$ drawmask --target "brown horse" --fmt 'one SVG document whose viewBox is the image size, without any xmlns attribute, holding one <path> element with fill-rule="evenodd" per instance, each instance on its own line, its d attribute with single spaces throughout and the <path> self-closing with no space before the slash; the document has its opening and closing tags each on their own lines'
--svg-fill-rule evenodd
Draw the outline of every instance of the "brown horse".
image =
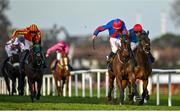
<svg viewBox="0 0 180 111">
<path fill-rule="evenodd" d="M 148 36 L 149 32 L 147 31 L 146 33 L 142 33 L 139 37 L 139 43 L 136 49 L 135 50 L 135 55 L 137 62 L 137 67 L 135 67 L 135 78 L 138 79 L 142 80 L 143 84 L 143 90 L 142 97 L 139 103 L 140 105 L 144 104 L 144 99 L 147 99 L 148 101 L 149 97 L 147 87 L 148 83 L 148 79 L 152 72 L 152 65 L 151 60 L 149 55 L 150 53 L 150 40 Z M 137 90 L 136 87 L 135 89 Z"/>
<path fill-rule="evenodd" d="M 130 43 L 128 39 L 122 38 L 121 41 L 121 47 L 118 49 L 116 54 L 113 60 L 112 61 L 112 69 L 113 71 L 108 70 L 109 76 L 109 89 L 110 89 L 108 93 L 108 98 L 109 102 L 112 98 L 111 97 L 111 93 L 113 89 L 113 84 L 115 77 L 118 84 L 120 95 L 120 105 L 123 104 L 124 104 L 124 90 L 129 82 L 132 85 L 135 85 L 135 81 L 134 68 L 133 61 L 131 55 L 132 52 L 130 48 Z M 130 90 L 130 92 L 131 92 L 129 96 L 130 98 L 130 102 L 133 103 L 133 99 L 134 93 L 135 90 L 133 89 L 134 87 L 132 86 Z"/>
<path fill-rule="evenodd" d="M 43 56 L 41 52 L 42 48 L 40 44 L 35 44 L 31 47 L 30 52 L 25 62 L 25 74 L 26 74 L 28 79 L 29 89 L 31 93 L 31 99 L 33 103 L 34 99 L 35 97 L 38 101 L 40 98 L 41 93 L 40 95 L 40 93 L 42 84 L 43 72 L 43 63 L 42 56 Z"/>
<path fill-rule="evenodd" d="M 68 65 L 69 61 L 67 56 L 68 55 L 62 52 L 61 53 L 61 59 L 56 61 L 54 62 L 56 62 L 55 65 L 55 70 L 54 68 L 53 74 L 56 86 L 58 92 L 58 96 L 63 96 L 63 92 L 64 84 L 66 84 L 66 93 L 68 93 L 69 89 L 68 90 L 69 80 L 70 72 L 68 68 Z"/>
</svg>

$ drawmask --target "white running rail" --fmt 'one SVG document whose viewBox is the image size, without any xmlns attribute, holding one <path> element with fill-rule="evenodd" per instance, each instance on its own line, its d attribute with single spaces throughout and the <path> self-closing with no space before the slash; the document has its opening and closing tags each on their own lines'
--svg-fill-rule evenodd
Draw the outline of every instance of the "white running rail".
<svg viewBox="0 0 180 111">
<path fill-rule="evenodd" d="M 75 92 L 75 96 L 80 96 L 78 91 L 79 87 L 82 87 L 82 97 L 86 97 L 85 89 L 88 87 L 89 87 L 89 97 L 93 97 L 93 81 L 95 81 L 97 86 L 97 98 L 100 98 L 101 96 L 100 88 L 101 88 L 102 83 L 105 87 L 105 94 L 107 97 L 108 93 L 108 74 L 107 69 L 92 69 L 88 70 L 71 71 L 71 76 L 69 82 L 69 89 L 68 96 L 71 97 L 72 95 L 72 85 L 74 88 Z M 172 100 L 171 102 L 172 97 L 171 90 L 171 79 L 173 79 L 178 78 L 175 76 L 180 76 L 176 74 L 180 74 L 180 69 L 167 70 L 157 69 L 153 69 L 153 76 L 150 78 L 153 79 L 155 84 L 156 82 L 157 88 L 156 90 L 157 94 L 156 105 L 160 105 L 160 95 L 159 84 L 161 83 L 161 79 L 159 79 L 161 76 L 168 75 L 168 82 L 167 80 L 168 86 L 168 106 L 172 106 Z M 44 75 L 43 77 L 42 92 L 43 96 L 50 95 L 56 95 L 56 91 L 54 79 L 52 74 L 47 74 L 49 75 Z M 0 94 L 8 94 L 8 92 L 6 88 L 6 84 L 5 83 L 4 78 L 0 77 Z M 28 95 L 29 95 L 29 88 L 27 82 L 26 83 L 25 90 L 25 94 Z M 97 80 L 93 80 L 92 78 L 92 74 L 93 75 L 97 76 Z M 116 98 L 116 86 L 114 89 L 114 98 Z M 64 87 L 63 95 L 66 96 L 66 91 Z M 105 76 L 104 79 L 106 80 L 102 80 L 101 78 L 101 75 Z M 81 75 L 81 81 L 79 80 L 80 76 Z M 180 83 L 180 80 L 178 80 L 177 83 Z M 150 82 L 149 85 L 152 85 L 152 82 Z M 87 85 L 87 80 L 89 84 Z M 103 82 L 101 81 L 105 81 L 105 84 L 104 82 Z M 116 84 L 116 82 L 113 83 Z M 71 79 L 74 78 L 73 80 Z M 172 78 L 173 77 L 175 78 Z"/>
</svg>

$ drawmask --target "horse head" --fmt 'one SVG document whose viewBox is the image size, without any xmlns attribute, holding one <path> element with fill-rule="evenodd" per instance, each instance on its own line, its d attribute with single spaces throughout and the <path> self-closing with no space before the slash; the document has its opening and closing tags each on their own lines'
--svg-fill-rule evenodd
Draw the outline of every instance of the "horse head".
<svg viewBox="0 0 180 111">
<path fill-rule="evenodd" d="M 139 44 L 141 48 L 142 46 L 142 50 L 146 53 L 148 53 L 146 54 L 150 53 L 150 40 L 148 36 L 149 35 L 149 31 L 145 32 L 143 32 L 139 37 Z"/>
<path fill-rule="evenodd" d="M 60 66 L 63 68 L 69 68 L 67 67 L 68 65 L 68 61 L 69 63 L 68 58 L 68 57 L 66 53 L 65 52 L 61 52 L 61 59 L 58 61 Z"/>
<path fill-rule="evenodd" d="M 42 51 L 42 48 L 40 44 L 35 44 L 31 47 L 30 52 L 30 58 L 29 62 L 31 62 L 31 63 L 35 69 L 37 69 L 41 68 L 43 63 L 41 49 Z"/>
<path fill-rule="evenodd" d="M 127 36 L 125 36 L 120 39 L 121 45 L 118 49 L 117 53 L 119 57 L 121 55 L 120 59 L 118 59 L 122 61 L 120 62 L 127 62 L 130 58 L 130 44 L 129 37 Z"/>
</svg>

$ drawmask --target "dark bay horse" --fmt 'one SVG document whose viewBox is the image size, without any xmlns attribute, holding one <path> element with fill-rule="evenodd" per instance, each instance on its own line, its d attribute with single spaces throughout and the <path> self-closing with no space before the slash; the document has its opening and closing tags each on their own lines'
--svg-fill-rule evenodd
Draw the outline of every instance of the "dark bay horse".
<svg viewBox="0 0 180 111">
<path fill-rule="evenodd" d="M 16 92 L 16 79 L 18 79 L 18 91 L 20 91 L 20 73 L 19 69 L 20 65 L 19 60 L 19 55 L 21 50 L 19 46 L 15 46 L 14 51 L 14 52 L 10 58 L 8 58 L 8 60 L 6 62 L 5 61 L 1 70 L 2 74 L 5 79 L 6 84 L 9 94 L 10 95 L 14 95 Z M 10 85 L 10 79 L 12 82 Z M 9 86 L 11 85 L 11 87 Z"/>
<path fill-rule="evenodd" d="M 139 43 L 136 49 L 135 50 L 135 57 L 137 61 L 137 67 L 135 67 L 135 78 L 141 80 L 142 80 L 143 84 L 143 90 L 142 97 L 139 103 L 140 104 L 142 105 L 144 103 L 144 99 L 147 99 L 148 101 L 149 97 L 147 87 L 148 83 L 148 79 L 152 72 L 152 65 L 151 60 L 149 55 L 150 51 L 150 40 L 148 36 L 149 34 L 148 30 L 146 33 L 142 33 L 139 37 Z M 137 90 L 136 87 L 135 89 Z"/>
<path fill-rule="evenodd" d="M 66 84 L 66 93 L 68 93 L 69 89 L 68 87 L 69 83 L 70 70 L 68 69 L 68 65 L 69 61 L 67 56 L 68 55 L 62 52 L 61 53 L 61 59 L 56 61 L 56 65 L 54 71 L 53 70 L 53 75 L 55 82 L 58 93 L 58 96 L 63 96 L 63 92 L 64 84 Z"/>
<path fill-rule="evenodd" d="M 124 104 L 124 90 L 128 84 L 129 82 L 131 85 L 135 85 L 135 79 L 134 68 L 133 61 L 131 55 L 132 52 L 130 48 L 130 42 L 128 38 L 122 38 L 121 41 L 121 48 L 120 46 L 113 60 L 112 61 L 112 69 L 114 70 L 110 71 L 110 70 L 108 71 L 109 75 L 109 89 L 110 89 L 108 93 L 108 98 L 109 102 L 112 98 L 111 97 L 111 93 L 113 89 L 113 84 L 115 77 L 119 88 L 120 96 L 120 105 L 123 104 Z M 130 90 L 130 92 L 131 92 L 129 96 L 130 98 L 130 102 L 133 103 L 134 91 L 136 91 L 132 88 L 135 88 L 132 86 Z"/>
<path fill-rule="evenodd" d="M 26 58 L 25 65 L 25 73 L 28 79 L 29 89 L 31 93 L 31 99 L 33 103 L 34 99 L 35 97 L 38 101 L 39 100 L 41 95 L 40 93 L 42 84 L 43 72 L 43 63 L 42 56 L 43 56 L 41 52 L 42 48 L 40 44 L 35 44 L 31 47 L 28 57 Z"/>
</svg>

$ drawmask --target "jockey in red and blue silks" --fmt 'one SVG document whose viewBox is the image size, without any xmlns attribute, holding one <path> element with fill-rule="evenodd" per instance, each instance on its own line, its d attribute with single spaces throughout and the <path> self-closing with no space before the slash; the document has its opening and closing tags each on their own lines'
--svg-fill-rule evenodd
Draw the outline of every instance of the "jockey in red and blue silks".
<svg viewBox="0 0 180 111">
<path fill-rule="evenodd" d="M 129 35 L 131 43 L 131 48 L 133 52 L 136 48 L 139 42 L 138 37 L 139 37 L 141 33 L 145 33 L 145 29 L 144 31 L 141 24 L 135 24 L 133 28 L 129 30 Z M 154 58 L 150 52 L 149 55 L 151 59 L 152 62 L 154 62 Z"/>
<path fill-rule="evenodd" d="M 119 19 L 115 19 L 113 20 L 112 20 L 105 25 L 100 26 L 95 30 L 93 35 L 92 38 L 93 40 L 96 39 L 96 38 L 100 31 L 101 32 L 107 30 L 109 31 L 109 35 L 110 37 L 109 42 L 110 40 L 111 50 L 112 50 L 108 57 L 108 69 L 110 68 L 111 70 L 111 57 L 112 59 L 118 49 L 118 46 L 121 46 L 120 39 L 122 36 L 127 35 L 128 35 L 128 32 L 125 25 L 124 21 L 123 21 Z"/>
</svg>

